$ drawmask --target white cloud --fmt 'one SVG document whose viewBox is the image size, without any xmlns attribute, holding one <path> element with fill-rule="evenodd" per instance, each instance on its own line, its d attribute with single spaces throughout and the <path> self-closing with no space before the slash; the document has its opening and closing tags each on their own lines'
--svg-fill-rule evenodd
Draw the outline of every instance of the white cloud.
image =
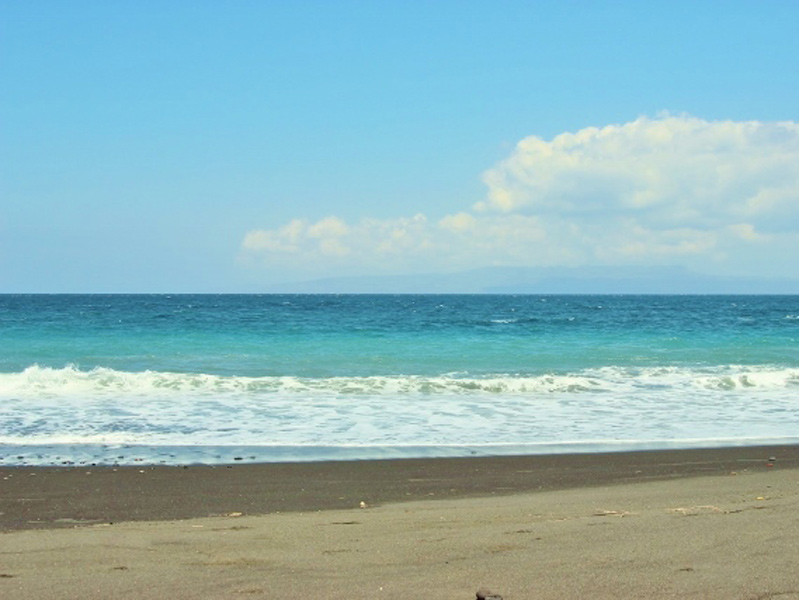
<svg viewBox="0 0 799 600">
<path fill-rule="evenodd" d="M 358 223 L 350 224 L 335 216 L 329 216 L 313 223 L 303 220 L 295 220 L 283 227 L 272 230 L 255 230 L 246 234 L 242 246 L 246 252 L 263 256 L 267 263 L 279 262 L 285 264 L 313 267 L 325 264 L 340 265 L 350 262 L 358 264 L 376 264 L 387 258 L 402 260 L 425 252 L 431 248 L 433 234 L 424 215 L 417 215 L 413 217 L 388 220 L 365 218 Z M 321 259 L 332 261 L 331 263 L 319 263 Z"/>
<path fill-rule="evenodd" d="M 308 227 L 307 231 L 307 235 L 312 238 L 327 239 L 333 239 L 347 235 L 349 228 L 343 221 L 335 217 L 328 217 Z"/>
<path fill-rule="evenodd" d="M 767 240 L 770 236 L 764 235 L 758 232 L 752 224 L 746 223 L 737 223 L 729 226 L 728 228 L 731 233 L 743 240 L 754 242 Z"/>
<path fill-rule="evenodd" d="M 490 265 L 683 264 L 701 268 L 708 265 L 778 264 L 786 249 L 799 244 L 799 123 L 711 122 L 691 117 L 665 116 L 655 119 L 640 118 L 632 122 L 562 134 L 549 141 L 533 136 L 522 140 L 508 158 L 484 174 L 488 197 L 470 209 L 434 219 L 422 214 L 392 219 L 365 218 L 349 223 L 333 215 L 314 222 L 297 219 L 275 229 L 260 229 L 247 233 L 241 246 L 246 256 L 256 257 L 268 265 L 285 265 L 314 274 L 321 272 L 377 272 L 432 271 Z"/>
<path fill-rule="evenodd" d="M 410 270 L 434 270 L 440 268 L 467 268 L 477 263 L 486 264 L 524 263 L 534 256 L 548 264 L 558 264 L 563 261 L 562 249 L 550 239 L 539 219 L 524 215 L 492 215 L 479 217 L 463 212 L 443 217 L 437 222 L 432 222 L 424 215 L 391 219 L 365 218 L 356 223 L 348 223 L 336 217 L 327 217 L 315 223 L 297 220 L 275 230 L 255 230 L 246 234 L 241 247 L 248 255 L 260 257 L 267 265 L 301 267 L 313 271 L 359 267 L 367 267 L 384 272 L 400 272 Z"/>
<path fill-rule="evenodd" d="M 242 246 L 245 250 L 261 252 L 295 253 L 301 251 L 298 243 L 303 236 L 307 228 L 306 222 L 300 219 L 296 219 L 281 228 L 273 231 L 267 230 L 256 230 L 247 233 L 243 241 Z"/>
<path fill-rule="evenodd" d="M 604 219 L 616 217 L 633 218 L 643 225 L 659 229 L 691 226 L 709 228 L 724 226 L 742 219 L 762 220 L 764 226 L 778 214 L 794 218 L 799 200 L 799 123 L 725 122 L 710 122 L 695 118 L 667 116 L 656 120 L 641 118 L 626 124 L 587 128 L 574 133 L 563 133 L 549 142 L 534 136 L 520 141 L 510 157 L 483 175 L 489 190 L 487 200 L 476 205 L 479 210 L 558 216 L 578 221 L 592 221 L 598 214 Z"/>
<path fill-rule="evenodd" d="M 443 229 L 456 232 L 466 232 L 475 228 L 477 221 L 473 216 L 464 212 L 453 215 L 447 215 L 439 221 L 439 224 Z"/>
</svg>

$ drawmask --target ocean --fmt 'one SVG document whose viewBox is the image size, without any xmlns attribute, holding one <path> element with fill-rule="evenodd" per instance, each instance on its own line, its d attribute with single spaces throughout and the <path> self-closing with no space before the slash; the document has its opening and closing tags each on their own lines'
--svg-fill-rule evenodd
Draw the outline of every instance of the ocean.
<svg viewBox="0 0 799 600">
<path fill-rule="evenodd" d="M 273 295 L 0 295 L 0 465 L 185 464 L 583 452 L 799 442 L 799 296 Z"/>
</svg>

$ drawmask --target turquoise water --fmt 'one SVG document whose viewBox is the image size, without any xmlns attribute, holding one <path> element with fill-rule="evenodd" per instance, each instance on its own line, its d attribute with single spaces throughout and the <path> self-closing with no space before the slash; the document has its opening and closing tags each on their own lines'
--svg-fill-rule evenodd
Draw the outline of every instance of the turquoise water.
<svg viewBox="0 0 799 600">
<path fill-rule="evenodd" d="M 57 464 L 73 462 L 228 462 L 234 460 L 293 460 L 576 451 L 727 444 L 775 443 L 799 439 L 799 296 L 772 296 L 192 295 L 5 295 L 0 297 L 0 454 L 3 464 Z"/>
</svg>

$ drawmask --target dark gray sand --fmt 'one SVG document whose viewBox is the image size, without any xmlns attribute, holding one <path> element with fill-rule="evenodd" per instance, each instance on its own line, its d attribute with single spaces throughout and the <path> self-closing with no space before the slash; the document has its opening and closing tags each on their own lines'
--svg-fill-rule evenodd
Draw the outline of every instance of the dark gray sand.
<svg viewBox="0 0 799 600">
<path fill-rule="evenodd" d="M 720 475 L 735 471 L 763 471 L 775 468 L 799 467 L 799 446 L 767 446 L 615 453 L 532 456 L 257 464 L 223 466 L 157 467 L 0 467 L 0 530 L 59 527 L 99 523 L 147 520 L 172 520 L 219 515 L 234 511 L 258 514 L 349 508 L 363 501 L 373 505 L 423 499 L 460 498 L 521 493 L 705 475 Z"/>
<path fill-rule="evenodd" d="M 0 597 L 5 600 L 96 599 L 108 598 L 202 600 L 238 598 L 403 599 L 474 599 L 477 590 L 488 590 L 506 600 L 619 599 L 799 600 L 799 448 L 791 446 L 564 456 L 384 461 L 209 467 L 0 469 Z"/>
</svg>

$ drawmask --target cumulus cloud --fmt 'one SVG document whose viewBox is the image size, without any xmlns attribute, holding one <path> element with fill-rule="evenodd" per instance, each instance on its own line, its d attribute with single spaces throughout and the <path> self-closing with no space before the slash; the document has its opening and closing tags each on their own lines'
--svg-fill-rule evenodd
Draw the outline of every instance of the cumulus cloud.
<svg viewBox="0 0 799 600">
<path fill-rule="evenodd" d="M 483 175 L 489 190 L 487 199 L 476 206 L 478 210 L 546 215 L 553 214 L 579 221 L 593 220 L 595 215 L 633 217 L 641 224 L 659 228 L 689 225 L 708 228 L 740 222 L 760 221 L 763 226 L 774 225 L 777 215 L 793 217 L 799 195 L 799 123 L 731 122 L 710 122 L 697 118 L 668 116 L 658 119 L 641 118 L 626 124 L 587 128 L 574 133 L 563 133 L 549 142 L 533 135 L 520 141 L 510 157 Z"/>
<path fill-rule="evenodd" d="M 729 263 L 743 258 L 749 249 L 762 260 L 771 248 L 781 252 L 799 243 L 799 123 L 708 121 L 692 117 L 666 115 L 653 119 L 643 117 L 627 123 L 560 134 L 549 141 L 533 136 L 521 140 L 508 158 L 484 173 L 487 197 L 469 209 L 435 218 L 420 214 L 392 219 L 365 218 L 349 223 L 333 215 L 314 222 L 298 219 L 273 229 L 259 229 L 247 233 L 241 246 L 247 255 L 258 257 L 268 264 L 386 271 L 447 269 L 491 265 L 664 264 Z"/>
<path fill-rule="evenodd" d="M 440 220 L 439 224 L 443 229 L 456 232 L 463 232 L 476 229 L 477 220 L 470 214 L 463 212 L 452 215 L 448 215 Z"/>
<path fill-rule="evenodd" d="M 364 261 L 374 258 L 418 254 L 430 246 L 432 233 L 429 229 L 426 216 L 420 214 L 413 217 L 388 220 L 365 218 L 358 223 L 350 224 L 335 216 L 329 216 L 315 222 L 297 219 L 282 227 L 274 230 L 255 230 L 247 233 L 242 244 L 243 250 L 268 255 L 280 255 L 284 261 L 315 261 L 321 258 L 335 258 L 342 259 L 354 255 Z"/>
<path fill-rule="evenodd" d="M 536 217 L 521 215 L 488 215 L 478 218 L 464 211 L 432 221 L 422 214 L 394 219 L 364 218 L 354 223 L 348 223 L 336 217 L 328 217 L 316 222 L 297 220 L 275 230 L 255 230 L 247 233 L 242 243 L 242 249 L 251 256 L 258 256 L 267 264 L 314 268 L 374 267 L 384 271 L 427 270 L 439 268 L 467 268 L 477 264 L 517 264 L 527 262 L 533 253 L 549 265 L 563 262 L 563 249 L 548 241 L 550 234 Z"/>
</svg>

